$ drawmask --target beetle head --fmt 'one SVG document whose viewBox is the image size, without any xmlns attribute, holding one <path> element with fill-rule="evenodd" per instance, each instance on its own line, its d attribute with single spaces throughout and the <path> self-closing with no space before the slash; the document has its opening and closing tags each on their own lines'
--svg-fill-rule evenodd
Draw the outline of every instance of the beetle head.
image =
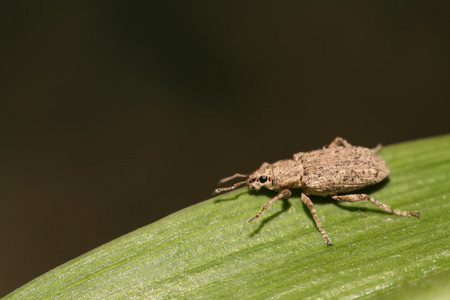
<svg viewBox="0 0 450 300">
<path fill-rule="evenodd" d="M 272 170 L 268 164 L 262 166 L 256 171 L 252 173 L 249 177 L 247 181 L 250 189 L 258 191 L 263 186 L 269 189 L 274 189 L 273 178 Z"/>
<path fill-rule="evenodd" d="M 258 170 L 249 175 L 245 175 L 237 173 L 235 175 L 222 179 L 218 184 L 222 184 L 236 178 L 241 177 L 247 177 L 248 179 L 244 181 L 238 182 L 233 185 L 229 187 L 219 188 L 215 189 L 213 193 L 215 195 L 225 191 L 230 191 L 246 184 L 250 189 L 258 191 L 262 187 L 264 186 L 269 189 L 274 189 L 272 169 L 268 163 L 264 163 Z"/>
</svg>

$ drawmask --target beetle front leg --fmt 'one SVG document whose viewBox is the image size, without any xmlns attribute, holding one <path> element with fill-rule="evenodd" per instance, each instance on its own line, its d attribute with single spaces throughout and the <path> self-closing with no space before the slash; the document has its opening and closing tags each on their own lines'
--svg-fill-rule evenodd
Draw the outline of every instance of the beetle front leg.
<svg viewBox="0 0 450 300">
<path fill-rule="evenodd" d="M 291 191 L 288 189 L 283 189 L 279 194 L 263 205 L 259 213 L 253 217 L 249 220 L 249 223 L 251 223 L 256 219 L 260 217 L 268 207 L 282 198 L 288 199 L 291 195 Z"/>
<path fill-rule="evenodd" d="M 301 195 L 301 199 L 304 204 L 309 208 L 312 214 L 317 228 L 322 235 L 326 242 L 328 246 L 331 246 L 332 244 L 330 239 L 323 228 L 322 227 L 314 207 L 313 203 L 310 199 L 306 194 L 302 193 Z"/>
<path fill-rule="evenodd" d="M 224 178 L 220 180 L 219 181 L 219 185 L 223 184 L 236 178 L 248 178 L 249 176 L 250 175 L 246 174 L 235 173 L 234 175 Z"/>
<path fill-rule="evenodd" d="M 350 194 L 348 195 L 336 195 L 331 197 L 334 199 L 340 201 L 346 202 L 350 202 L 369 201 L 381 209 L 387 212 L 396 214 L 397 215 L 406 216 L 410 216 L 414 215 L 418 217 L 420 215 L 418 211 L 404 211 L 396 209 L 393 209 L 389 206 L 378 201 L 371 197 L 366 194 Z"/>
</svg>

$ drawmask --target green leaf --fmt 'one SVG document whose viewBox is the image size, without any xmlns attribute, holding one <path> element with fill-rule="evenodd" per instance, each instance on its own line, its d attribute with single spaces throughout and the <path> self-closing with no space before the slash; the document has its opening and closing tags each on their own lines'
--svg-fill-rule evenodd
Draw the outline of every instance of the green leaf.
<svg viewBox="0 0 450 300">
<path fill-rule="evenodd" d="M 162 298 L 213 298 L 222 297 L 245 298 L 335 298 L 374 297 L 390 299 L 416 296 L 422 299 L 435 298 L 449 293 L 450 265 L 449 237 L 450 219 L 450 135 L 388 146 L 378 153 L 387 160 L 391 170 L 389 180 L 373 188 L 364 190 L 376 199 L 397 209 L 421 211 L 420 218 L 399 216 L 386 213 L 369 203 L 338 203 L 327 198 L 313 197 L 318 215 L 333 244 L 328 248 L 317 230 L 309 210 L 302 204 L 298 190 L 289 200 L 279 202 L 271 206 L 260 219 L 251 225 L 247 222 L 275 193 L 270 191 L 252 193 L 243 188 L 194 205 L 95 249 L 46 273 L 8 295 L 6 299 L 37 299 L 54 298 L 73 299 Z"/>
</svg>

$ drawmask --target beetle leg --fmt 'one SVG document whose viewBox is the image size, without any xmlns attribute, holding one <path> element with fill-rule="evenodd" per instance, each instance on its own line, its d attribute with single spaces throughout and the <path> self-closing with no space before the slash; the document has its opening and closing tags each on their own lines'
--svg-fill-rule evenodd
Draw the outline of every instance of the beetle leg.
<svg viewBox="0 0 450 300">
<path fill-rule="evenodd" d="M 380 145 L 379 143 L 377 146 L 371 149 L 370 150 L 374 153 L 376 154 L 382 147 L 381 143 Z"/>
<path fill-rule="evenodd" d="M 270 166 L 271 165 L 267 162 L 263 162 L 261 166 L 260 165 L 259 169 L 264 169 Z"/>
<path fill-rule="evenodd" d="M 317 228 L 322 235 L 326 242 L 328 246 L 332 245 L 330 238 L 328 236 L 325 231 L 322 227 L 314 207 L 313 203 L 310 199 L 306 194 L 302 193 L 301 195 L 301 199 L 304 204 L 309 208 L 312 214 Z"/>
<path fill-rule="evenodd" d="M 297 161 L 307 152 L 300 152 L 295 154 L 294 153 L 293 158 L 296 162 Z"/>
<path fill-rule="evenodd" d="M 366 194 L 350 194 L 348 195 L 336 195 L 331 197 L 334 199 L 340 201 L 346 202 L 350 202 L 369 201 L 381 209 L 387 212 L 396 214 L 397 215 L 406 216 L 410 216 L 414 215 L 418 217 L 420 215 L 418 211 L 402 211 L 397 209 L 393 209 L 389 206 L 378 201 L 371 197 Z"/>
<path fill-rule="evenodd" d="M 219 185 L 220 185 L 227 182 L 232 180 L 236 178 L 245 178 L 250 176 L 247 174 L 243 174 L 237 173 L 233 175 L 222 179 L 220 180 L 219 181 Z"/>
<path fill-rule="evenodd" d="M 341 147 L 350 147 L 353 146 L 344 139 L 340 137 L 336 137 L 329 145 L 328 148 Z"/>
<path fill-rule="evenodd" d="M 249 223 L 252 223 L 253 221 L 261 216 L 267 208 L 280 199 L 283 198 L 287 199 L 288 198 L 291 196 L 291 191 L 288 189 L 283 189 L 279 194 L 263 205 L 260 211 L 253 217 L 249 220 Z"/>
</svg>

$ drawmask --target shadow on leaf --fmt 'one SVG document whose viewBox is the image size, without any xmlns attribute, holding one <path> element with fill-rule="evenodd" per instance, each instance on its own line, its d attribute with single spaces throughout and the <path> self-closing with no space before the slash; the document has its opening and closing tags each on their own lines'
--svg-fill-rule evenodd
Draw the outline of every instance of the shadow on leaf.
<svg viewBox="0 0 450 300">
<path fill-rule="evenodd" d="M 282 204 L 283 202 L 282 208 L 281 210 L 275 213 L 274 213 L 267 217 L 261 217 L 260 219 L 258 228 L 256 228 L 253 232 L 248 235 L 251 237 L 252 237 L 260 232 L 266 224 L 274 219 L 289 209 L 291 206 L 290 202 L 286 199 L 282 199 Z M 267 214 L 267 211 L 264 213 Z M 256 211 L 255 214 L 257 213 Z"/>
</svg>

